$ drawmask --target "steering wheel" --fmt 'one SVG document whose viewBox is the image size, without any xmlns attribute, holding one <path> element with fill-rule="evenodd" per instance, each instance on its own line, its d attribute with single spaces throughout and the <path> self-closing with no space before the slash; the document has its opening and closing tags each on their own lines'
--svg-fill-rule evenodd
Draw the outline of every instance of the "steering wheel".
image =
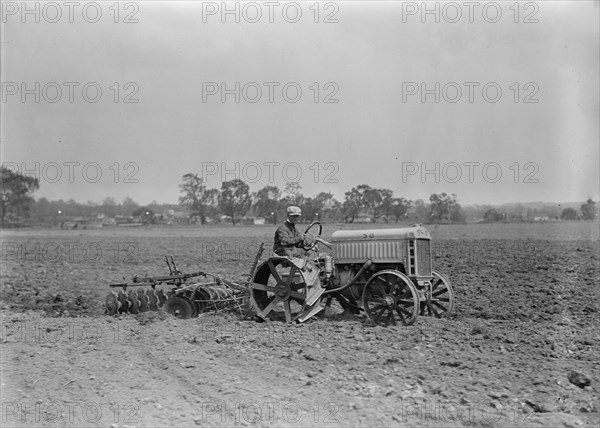
<svg viewBox="0 0 600 428">
<path fill-rule="evenodd" d="M 322 231 L 322 224 L 318 221 L 314 221 L 305 229 L 304 234 L 308 235 L 312 237 L 312 243 L 306 246 L 302 246 L 303 249 L 308 252 L 309 251 L 313 250 L 317 246 L 319 242 L 316 238 L 320 238 Z M 315 226 L 318 226 L 318 232 L 316 235 L 309 231 Z"/>
</svg>

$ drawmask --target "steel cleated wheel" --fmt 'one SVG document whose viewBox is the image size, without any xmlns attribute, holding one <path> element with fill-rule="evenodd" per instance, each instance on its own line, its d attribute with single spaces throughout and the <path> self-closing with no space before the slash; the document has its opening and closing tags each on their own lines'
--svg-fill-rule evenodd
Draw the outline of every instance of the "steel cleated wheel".
<svg viewBox="0 0 600 428">
<path fill-rule="evenodd" d="M 263 319 L 271 319 L 284 318 L 289 323 L 294 320 L 303 312 L 308 288 L 301 270 L 286 258 L 273 257 L 262 263 L 257 269 L 252 282 L 250 283 L 251 295 L 258 316 Z"/>
<path fill-rule="evenodd" d="M 404 325 L 412 325 L 415 321 L 419 312 L 419 299 L 417 290 L 412 281 L 405 275 L 400 272 L 393 270 L 383 270 L 370 277 L 364 288 L 362 298 L 362 304 L 369 320 L 378 325 L 388 326 L 397 324 L 397 320 Z"/>
<path fill-rule="evenodd" d="M 454 292 L 449 280 L 443 275 L 435 271 L 432 271 L 433 279 L 432 278 L 431 288 L 425 290 L 425 300 L 420 303 L 420 314 L 427 316 L 434 316 L 437 318 L 447 318 L 452 315 L 454 304 Z"/>
</svg>

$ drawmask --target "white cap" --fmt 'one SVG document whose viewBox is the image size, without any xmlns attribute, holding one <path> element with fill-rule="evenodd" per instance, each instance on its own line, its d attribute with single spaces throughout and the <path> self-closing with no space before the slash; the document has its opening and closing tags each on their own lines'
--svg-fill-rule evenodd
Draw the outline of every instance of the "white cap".
<svg viewBox="0 0 600 428">
<path fill-rule="evenodd" d="M 301 210 L 299 207 L 295 206 L 290 206 L 287 208 L 287 212 L 288 216 L 300 216 L 301 214 Z"/>
</svg>

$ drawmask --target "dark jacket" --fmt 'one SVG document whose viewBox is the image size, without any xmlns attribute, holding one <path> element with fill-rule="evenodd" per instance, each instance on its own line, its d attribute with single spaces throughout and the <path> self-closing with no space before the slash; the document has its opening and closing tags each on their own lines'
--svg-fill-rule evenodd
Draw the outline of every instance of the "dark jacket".
<svg viewBox="0 0 600 428">
<path fill-rule="evenodd" d="M 274 239 L 273 252 L 281 256 L 294 257 L 294 248 L 301 248 L 303 245 L 303 240 L 301 235 L 296 229 L 295 225 L 286 220 L 284 224 L 278 227 L 275 233 Z"/>
</svg>

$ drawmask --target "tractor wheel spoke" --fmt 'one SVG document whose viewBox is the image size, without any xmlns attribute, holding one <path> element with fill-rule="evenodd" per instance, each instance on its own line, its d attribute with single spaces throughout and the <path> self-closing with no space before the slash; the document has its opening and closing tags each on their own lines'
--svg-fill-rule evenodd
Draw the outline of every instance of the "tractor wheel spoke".
<svg viewBox="0 0 600 428">
<path fill-rule="evenodd" d="M 440 318 L 440 316 L 438 312 L 435 309 L 431 303 L 427 302 L 427 305 L 432 312 L 436 318 Z"/>
<path fill-rule="evenodd" d="M 406 324 L 406 319 L 403 314 L 401 308 L 397 307 L 396 310 L 397 313 L 400 319 L 403 324 Z"/>
<path fill-rule="evenodd" d="M 275 295 L 271 300 L 270 302 L 265 308 L 262 312 L 263 314 L 263 316 L 267 316 L 273 309 L 275 305 L 279 302 L 279 298 Z"/>
<path fill-rule="evenodd" d="M 447 289 L 445 288 L 444 288 L 432 293 L 432 297 L 434 297 L 447 293 Z"/>
<path fill-rule="evenodd" d="M 259 290 L 268 292 L 273 293 L 275 292 L 275 288 L 272 286 L 267 285 L 254 282 L 250 284 L 250 288 L 255 290 Z"/>
<path fill-rule="evenodd" d="M 293 283 L 294 277 L 297 270 L 298 270 L 296 265 L 294 264 L 292 264 L 288 275 L 285 282 L 288 286 Z"/>
<path fill-rule="evenodd" d="M 277 272 L 276 268 L 273 263 L 272 260 L 268 259 L 267 264 L 270 270 L 272 276 L 273 276 L 277 283 L 278 283 L 282 282 L 281 275 L 280 277 L 279 272 Z"/>
<path fill-rule="evenodd" d="M 306 296 L 304 294 L 297 291 L 290 291 L 290 297 L 294 299 L 303 301 L 306 300 Z"/>
</svg>

